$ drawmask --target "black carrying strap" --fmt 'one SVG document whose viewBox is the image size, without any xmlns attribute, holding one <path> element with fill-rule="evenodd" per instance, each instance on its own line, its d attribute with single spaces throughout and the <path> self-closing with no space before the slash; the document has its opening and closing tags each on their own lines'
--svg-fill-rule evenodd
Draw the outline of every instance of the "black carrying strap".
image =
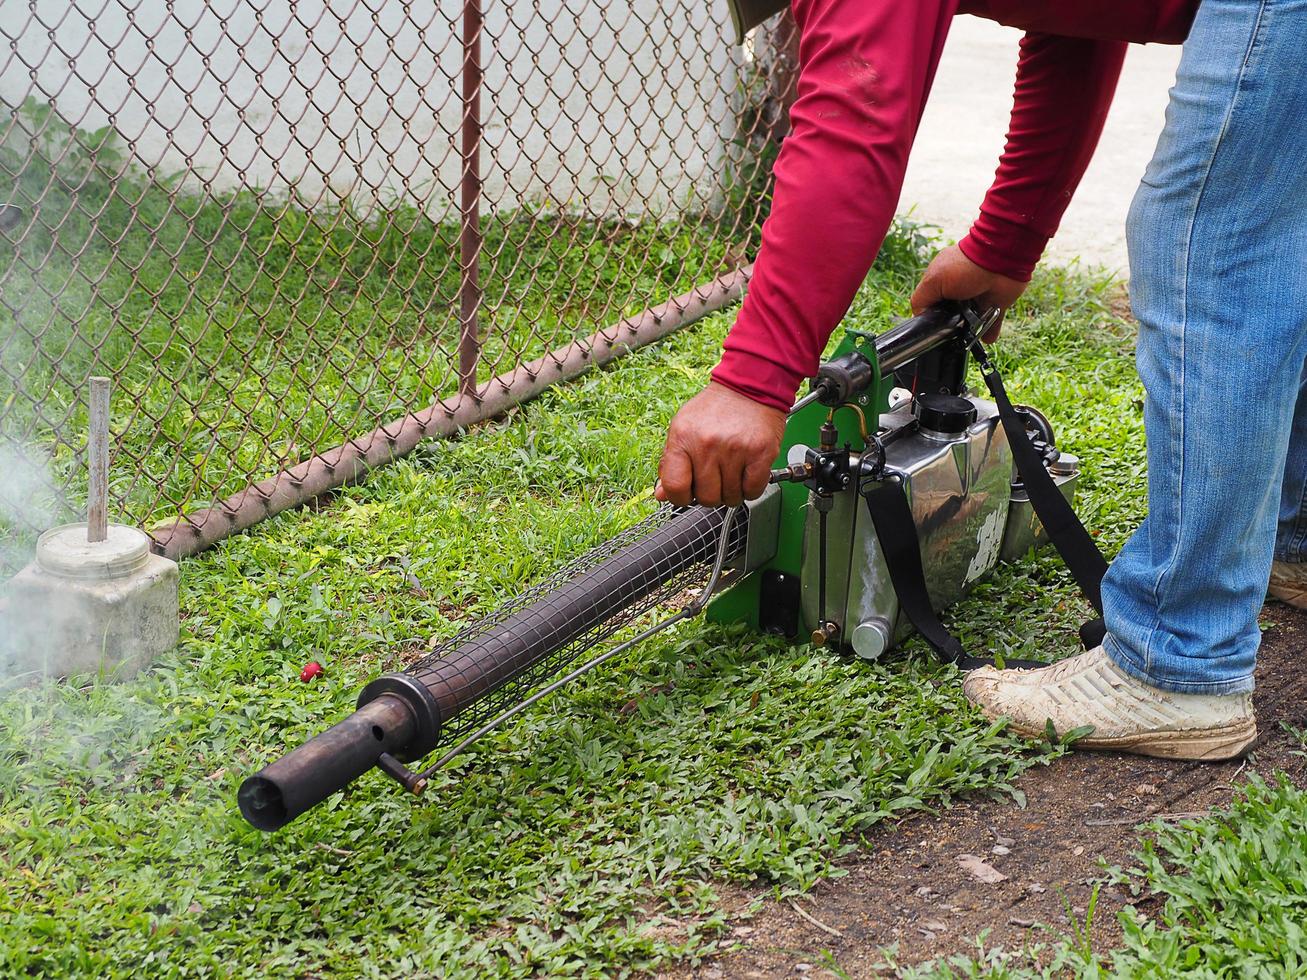
<svg viewBox="0 0 1307 980">
<path fill-rule="evenodd" d="M 979 658 L 968 655 L 959 640 L 946 629 L 936 615 L 926 587 L 915 521 L 902 484 L 887 479 L 872 486 L 863 493 L 900 607 L 919 632 L 941 658 L 966 671 L 994 663 L 993 658 Z M 1005 660 L 1005 666 L 1031 668 L 1045 666 L 1038 661 Z"/>
<path fill-rule="evenodd" d="M 998 408 L 1000 420 L 1007 434 L 1017 468 L 1035 512 L 1083 593 L 1100 616 L 1102 612 L 1101 582 L 1109 567 L 1093 540 L 1056 484 L 1030 440 L 1023 422 L 1009 399 L 1001 378 L 979 340 L 972 340 L 971 349 L 984 380 Z"/>
<path fill-rule="evenodd" d="M 973 338 L 969 344 L 994 401 L 1033 509 L 1070 571 L 1100 617 L 1081 626 L 1080 639 L 1087 649 L 1101 643 L 1105 632 L 1101 615 L 1101 582 L 1108 564 L 1049 473 L 1027 434 L 1025 424 L 1012 404 L 999 375 L 979 340 Z M 959 641 L 939 622 L 926 588 L 916 525 L 902 484 L 886 479 L 863 492 L 886 561 L 892 583 L 904 613 L 939 656 L 965 670 L 995 663 L 993 659 L 968 656 Z M 1036 661 L 1007 659 L 1006 667 L 1039 668 L 1047 665 Z"/>
</svg>

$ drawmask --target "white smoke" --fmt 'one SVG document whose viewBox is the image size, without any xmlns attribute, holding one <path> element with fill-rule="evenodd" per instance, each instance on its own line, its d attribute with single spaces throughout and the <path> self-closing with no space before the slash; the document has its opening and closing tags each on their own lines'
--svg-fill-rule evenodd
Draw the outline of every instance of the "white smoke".
<svg viewBox="0 0 1307 980">
<path fill-rule="evenodd" d="M 62 511 L 61 500 L 51 469 L 51 460 L 45 453 L 29 448 L 0 432 L 0 692 L 12 681 L 17 659 L 18 619 L 22 611 L 13 607 L 6 594 L 7 580 L 33 559 L 35 541 L 39 532 L 56 523 Z"/>
<path fill-rule="evenodd" d="M 31 559 L 36 534 L 55 523 L 61 510 L 57 484 L 51 472 L 49 457 L 44 453 L 27 447 L 0 432 L 0 535 L 0 567 L 6 578 Z"/>
</svg>

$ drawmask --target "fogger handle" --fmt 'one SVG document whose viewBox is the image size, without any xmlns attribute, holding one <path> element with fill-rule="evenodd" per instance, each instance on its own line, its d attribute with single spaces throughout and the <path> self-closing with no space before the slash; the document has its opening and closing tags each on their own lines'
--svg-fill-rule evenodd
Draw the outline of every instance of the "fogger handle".
<svg viewBox="0 0 1307 980">
<path fill-rule="evenodd" d="M 918 315 L 902 321 L 874 340 L 879 377 L 885 377 L 929 351 L 960 336 L 966 327 L 961 305 L 950 300 L 931 307 Z M 789 409 L 791 415 L 814 402 L 833 408 L 857 398 L 866 392 L 876 380 L 877 373 L 868 357 L 859 351 L 850 351 L 822 364 L 810 385 L 810 392 Z"/>
<path fill-rule="evenodd" d="M 886 376 L 931 350 L 962 335 L 967 325 L 962 310 L 962 304 L 952 301 L 945 301 L 930 307 L 922 313 L 901 322 L 876 338 L 875 345 L 879 369 L 882 377 Z"/>
</svg>

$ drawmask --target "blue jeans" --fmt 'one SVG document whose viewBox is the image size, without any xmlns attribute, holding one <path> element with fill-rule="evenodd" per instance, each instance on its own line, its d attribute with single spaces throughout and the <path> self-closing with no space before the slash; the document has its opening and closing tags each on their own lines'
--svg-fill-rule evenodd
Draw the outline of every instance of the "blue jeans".
<svg viewBox="0 0 1307 980">
<path fill-rule="evenodd" d="M 1132 205 L 1127 225 L 1133 310 L 1139 323 L 1138 370 L 1146 391 L 1144 413 L 1148 447 L 1149 515 L 1115 560 L 1103 584 L 1107 653 L 1125 672 L 1164 690 L 1217 695 L 1251 690 L 1260 632 L 1257 621 L 1273 560 L 1307 561 L 1307 122 L 1307 0 L 1203 0 L 1184 51 L 1161 138 Z"/>
</svg>

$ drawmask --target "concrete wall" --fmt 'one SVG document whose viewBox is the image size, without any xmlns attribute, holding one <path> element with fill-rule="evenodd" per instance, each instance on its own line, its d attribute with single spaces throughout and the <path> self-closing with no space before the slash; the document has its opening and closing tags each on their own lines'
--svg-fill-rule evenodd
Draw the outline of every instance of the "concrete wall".
<svg viewBox="0 0 1307 980">
<path fill-rule="evenodd" d="M 461 167 L 458 152 L 461 0 L 404 4 L 391 0 L 174 0 L 172 5 L 131 0 L 34 0 L 0 0 L 0 36 L 18 47 L 0 51 L 0 99 L 11 106 L 33 96 L 84 130 L 113 124 L 136 157 L 163 176 L 187 170 L 220 190 L 237 186 L 294 187 L 310 200 L 350 197 L 359 205 L 401 193 L 437 213 L 454 205 Z M 726 43 L 725 6 L 688 1 L 675 9 L 657 0 L 540 0 L 529 4 L 486 0 L 483 176 L 490 207 L 544 201 L 597 211 L 658 209 L 709 195 L 731 134 L 730 104 L 739 55 Z"/>
</svg>

